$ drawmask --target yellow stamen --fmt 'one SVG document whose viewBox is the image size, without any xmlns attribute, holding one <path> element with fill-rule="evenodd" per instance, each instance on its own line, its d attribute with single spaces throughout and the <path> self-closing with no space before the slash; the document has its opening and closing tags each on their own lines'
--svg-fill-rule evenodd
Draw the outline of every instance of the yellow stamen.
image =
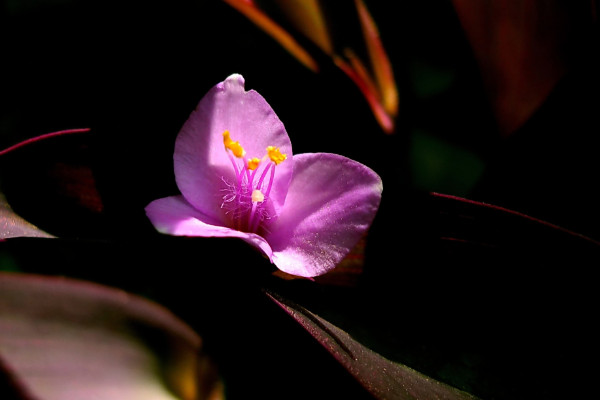
<svg viewBox="0 0 600 400">
<path fill-rule="evenodd" d="M 251 170 L 255 170 L 258 166 L 261 160 L 260 159 L 255 157 L 249 160 L 248 161 L 248 169 Z"/>
<path fill-rule="evenodd" d="M 237 141 L 233 141 L 230 137 L 230 134 L 228 130 L 223 131 L 223 139 L 224 145 L 227 149 L 231 150 L 234 156 L 240 158 L 244 157 L 246 153 L 242 146 Z"/>
<path fill-rule="evenodd" d="M 279 147 L 269 146 L 267 148 L 267 153 L 269 158 L 277 165 L 287 159 L 286 153 L 285 155 L 281 153 Z"/>
</svg>

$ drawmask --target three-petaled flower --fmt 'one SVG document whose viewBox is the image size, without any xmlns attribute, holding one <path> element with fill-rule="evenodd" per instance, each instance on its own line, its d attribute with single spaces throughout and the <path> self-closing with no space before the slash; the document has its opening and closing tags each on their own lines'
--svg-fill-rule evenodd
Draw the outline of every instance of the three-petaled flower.
<svg viewBox="0 0 600 400">
<path fill-rule="evenodd" d="M 181 195 L 154 200 L 146 208 L 147 216 L 159 232 L 173 235 L 211 237 L 237 237 L 257 247 L 282 271 L 298 276 L 311 277 L 323 274 L 334 268 L 349 252 L 370 226 L 379 206 L 382 190 L 382 181 L 375 172 L 362 164 L 339 155 L 324 153 L 306 153 L 292 156 L 291 142 L 283 124 L 263 97 L 253 90 L 245 91 L 243 76 L 234 74 L 210 90 L 203 98 L 183 126 L 176 140 L 174 155 L 174 173 Z"/>
</svg>

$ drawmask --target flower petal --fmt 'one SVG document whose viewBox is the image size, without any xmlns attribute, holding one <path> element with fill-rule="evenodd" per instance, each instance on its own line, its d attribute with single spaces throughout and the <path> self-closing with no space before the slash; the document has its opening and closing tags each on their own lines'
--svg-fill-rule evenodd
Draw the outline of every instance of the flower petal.
<svg viewBox="0 0 600 400">
<path fill-rule="evenodd" d="M 259 249 L 270 259 L 272 259 L 272 251 L 270 245 L 261 236 L 251 233 L 246 233 L 218 225 L 218 221 L 213 220 L 210 216 L 204 215 L 187 202 L 183 196 L 171 196 L 153 201 L 145 208 L 146 214 L 154 226 L 159 232 L 176 236 L 207 237 L 234 237 L 239 238 L 249 243 Z"/>
<path fill-rule="evenodd" d="M 277 166 L 276 178 L 270 196 L 278 213 L 283 205 L 292 176 L 293 164 L 291 143 L 284 126 L 270 106 L 261 95 L 254 91 L 245 91 L 243 77 L 235 73 L 211 89 L 204 97 L 181 129 L 175 144 L 174 163 L 176 182 L 185 199 L 197 209 L 225 224 L 227 220 L 221 207 L 223 192 L 227 182 L 231 183 L 235 182 L 235 174 L 229 157 L 223 145 L 223 131 L 228 130 L 233 141 L 237 141 L 245 150 L 248 158 L 262 158 L 266 153 L 267 146 L 279 147 L 282 153 L 287 154 L 289 159 Z"/>
<path fill-rule="evenodd" d="M 382 185 L 380 177 L 372 170 L 357 162 L 336 154 L 317 153 L 313 154 L 301 154 L 294 157 L 294 175 L 289 190 L 284 210 L 278 219 L 270 229 L 271 233 L 265 237 L 273 249 L 273 261 L 280 270 L 291 274 L 308 277 L 320 275 L 334 268 L 348 253 L 369 227 L 377 211 L 381 199 Z"/>
</svg>

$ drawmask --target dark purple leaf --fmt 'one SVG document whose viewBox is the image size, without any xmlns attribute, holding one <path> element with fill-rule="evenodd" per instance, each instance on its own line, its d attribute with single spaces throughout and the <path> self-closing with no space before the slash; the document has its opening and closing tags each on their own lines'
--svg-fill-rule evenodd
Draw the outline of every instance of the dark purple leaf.
<svg viewBox="0 0 600 400">
<path fill-rule="evenodd" d="M 99 229 L 101 219 L 100 215 L 104 207 L 98 191 L 92 167 L 93 161 L 90 151 L 91 134 L 89 129 L 72 129 L 45 134 L 25 140 L 0 151 L 0 176 L 5 203 L 10 205 L 14 213 L 55 236 L 84 236 Z M 12 236 L 22 236 L 32 233 L 27 231 L 20 234 L 16 231 Z"/>
<path fill-rule="evenodd" d="M 508 4 L 501 2 L 472 3 L 464 0 L 453 0 L 452 3 L 479 67 L 479 71 L 485 83 L 485 87 L 501 133 L 506 136 L 512 134 L 531 116 L 571 65 L 570 54 L 564 50 L 567 37 L 572 40 L 573 26 L 591 23 L 594 6 L 585 3 L 579 4 L 580 8 L 558 1 L 536 1 Z M 500 38 L 511 38 L 513 45 L 503 46 L 496 41 Z"/>
<path fill-rule="evenodd" d="M 421 400 L 435 399 L 458 400 L 472 400 L 476 397 L 423 375 L 416 371 L 398 363 L 393 362 L 372 351 L 355 340 L 346 332 L 304 308 L 272 293 L 267 292 L 268 296 L 298 322 L 334 356 L 364 387 L 378 399 Z"/>
<path fill-rule="evenodd" d="M 71 129 L 44 134 L 21 141 L 0 151 L 0 173 L 4 194 L 0 193 L 0 239 L 23 236 L 48 237 L 53 236 L 29 223 L 38 221 L 50 227 L 49 221 L 60 221 L 54 225 L 65 226 L 75 223 L 84 225 L 89 222 L 89 215 L 99 213 L 102 209 L 102 204 L 96 189 L 94 179 L 86 155 L 87 139 L 82 139 L 80 134 L 88 133 L 90 129 Z"/>
<path fill-rule="evenodd" d="M 163 307 L 123 291 L 81 281 L 30 275 L 0 273 L 0 357 L 18 382 L 37 399 L 77 400 L 82 399 L 199 399 L 220 388 L 216 375 L 206 357 L 201 354 L 201 340 L 193 330 Z"/>
<path fill-rule="evenodd" d="M 371 230 L 365 256 L 365 271 L 346 320 L 335 320 L 304 298 L 294 300 L 362 339 L 371 348 L 386 357 L 483 398 L 526 399 L 538 396 L 546 398 L 569 398 L 575 389 L 582 391 L 594 386 L 580 379 L 581 369 L 557 369 L 553 363 L 557 356 L 563 365 L 584 365 L 590 353 L 596 354 L 598 329 L 593 327 L 590 319 L 598 300 L 593 273 L 600 259 L 600 247 L 596 240 L 528 215 L 493 205 L 442 194 L 420 194 L 382 201 L 382 211 Z"/>
<path fill-rule="evenodd" d="M 521 269 L 520 274 L 527 276 L 532 272 L 545 266 L 562 262 L 572 266 L 573 271 L 596 263 L 600 256 L 600 242 L 593 238 L 520 212 L 493 205 L 444 194 L 431 193 L 431 205 L 437 213 L 432 229 L 438 236 L 436 245 L 439 249 L 440 255 L 447 255 L 446 260 L 450 266 L 457 262 L 475 267 L 485 262 L 490 270 L 495 266 L 503 267 L 505 272 L 521 266 L 527 266 Z M 547 268 L 543 278 L 551 276 L 551 272 Z"/>
<path fill-rule="evenodd" d="M 574 244 L 578 246 L 600 249 L 600 242 L 594 239 L 573 231 L 523 213 L 502 207 L 446 194 L 432 193 L 431 197 L 435 207 L 439 210 L 440 229 L 440 240 L 479 244 L 483 246 L 500 247 L 537 245 L 541 241 L 555 243 L 562 247 L 566 247 Z"/>
</svg>

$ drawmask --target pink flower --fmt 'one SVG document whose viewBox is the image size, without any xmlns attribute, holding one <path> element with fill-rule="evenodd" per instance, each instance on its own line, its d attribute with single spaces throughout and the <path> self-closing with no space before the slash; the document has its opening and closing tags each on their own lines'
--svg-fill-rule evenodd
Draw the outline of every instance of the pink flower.
<svg viewBox="0 0 600 400">
<path fill-rule="evenodd" d="M 292 156 L 291 142 L 283 124 L 263 97 L 253 90 L 245 91 L 243 77 L 235 73 L 211 89 L 204 97 L 184 125 L 176 139 L 174 157 L 175 178 L 181 195 L 154 200 L 146 208 L 147 216 L 159 232 L 173 235 L 211 237 L 237 237 L 260 249 L 280 270 L 298 276 L 311 277 L 323 274 L 334 268 L 348 253 L 369 227 L 378 209 L 382 191 L 382 181 L 376 173 L 364 165 L 339 155 L 324 153 L 306 153 Z"/>
</svg>

